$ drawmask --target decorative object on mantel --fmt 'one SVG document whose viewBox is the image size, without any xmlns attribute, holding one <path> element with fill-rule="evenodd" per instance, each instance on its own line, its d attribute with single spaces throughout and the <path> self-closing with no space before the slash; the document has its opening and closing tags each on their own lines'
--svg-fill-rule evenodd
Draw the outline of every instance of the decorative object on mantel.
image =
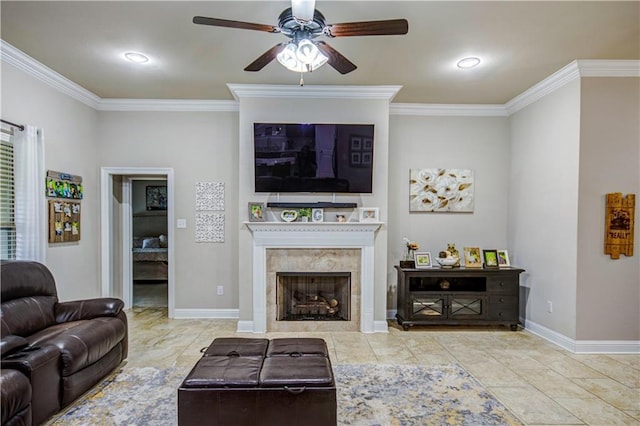
<svg viewBox="0 0 640 426">
<path fill-rule="evenodd" d="M 321 208 L 313 208 L 312 211 L 312 221 L 315 222 L 323 222 L 324 218 L 324 210 Z"/>
<path fill-rule="evenodd" d="M 464 253 L 465 265 L 466 268 L 482 268 L 481 252 L 479 247 L 465 247 L 463 250 Z"/>
<path fill-rule="evenodd" d="M 260 202 L 248 202 L 248 214 L 250 222 L 261 222 L 265 221 L 265 207 L 264 203 Z"/>
<path fill-rule="evenodd" d="M 634 234 L 635 202 L 635 194 L 628 194 L 624 197 L 619 193 L 607 193 L 606 199 L 605 238 L 605 244 L 604 253 L 610 255 L 612 259 L 619 259 L 621 253 L 628 257 L 633 256 Z"/>
<path fill-rule="evenodd" d="M 410 169 L 410 212 L 474 212 L 474 171 L 467 169 Z"/>
<path fill-rule="evenodd" d="M 195 217 L 195 226 L 196 242 L 205 242 L 220 243 L 224 242 L 224 214 L 220 213 L 197 213 Z"/>
<path fill-rule="evenodd" d="M 360 207 L 359 210 L 359 222 L 379 222 L 379 208 L 373 207 Z"/>
<path fill-rule="evenodd" d="M 407 250 L 404 259 L 400 260 L 400 268 L 416 268 L 415 257 L 415 252 L 420 248 L 417 242 L 411 240 L 404 236 L 403 241 L 405 244 Z"/>
<path fill-rule="evenodd" d="M 300 208 L 298 211 L 298 217 L 299 215 L 301 221 L 304 222 L 309 222 L 309 220 L 312 216 L 312 209 L 310 208 Z"/>
<path fill-rule="evenodd" d="M 209 211 L 207 210 L 221 211 L 225 211 L 224 198 L 224 182 L 196 182 L 196 211 Z"/>
<path fill-rule="evenodd" d="M 499 268 L 498 257 L 498 255 L 497 250 L 493 249 L 487 249 L 483 251 L 484 268 Z"/>
<path fill-rule="evenodd" d="M 447 250 L 439 252 L 438 258 L 436 260 L 442 268 L 449 268 L 460 267 L 460 259 L 458 250 L 455 248 L 455 244 L 449 242 Z"/>
<path fill-rule="evenodd" d="M 296 220 L 298 216 L 298 215 L 297 211 L 293 210 L 283 210 L 281 214 L 281 219 L 286 222 L 292 222 Z"/>
</svg>

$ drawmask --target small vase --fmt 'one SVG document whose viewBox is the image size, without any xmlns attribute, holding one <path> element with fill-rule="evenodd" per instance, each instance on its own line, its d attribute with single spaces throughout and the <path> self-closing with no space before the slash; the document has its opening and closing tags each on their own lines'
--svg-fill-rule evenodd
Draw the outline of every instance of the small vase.
<svg viewBox="0 0 640 426">
<path fill-rule="evenodd" d="M 415 268 L 414 254 L 414 250 L 408 249 L 407 248 L 407 253 L 405 254 L 404 259 L 400 261 L 400 267 L 402 268 L 406 268 L 411 269 Z"/>
</svg>

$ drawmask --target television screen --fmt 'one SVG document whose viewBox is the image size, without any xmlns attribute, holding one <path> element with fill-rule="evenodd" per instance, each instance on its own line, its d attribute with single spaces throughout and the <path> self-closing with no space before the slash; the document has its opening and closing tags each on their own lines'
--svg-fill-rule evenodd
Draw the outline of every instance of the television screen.
<svg viewBox="0 0 640 426">
<path fill-rule="evenodd" d="M 254 123 L 255 192 L 273 192 L 277 193 L 296 192 L 351 193 L 372 193 L 374 141 L 374 124 L 320 124 Z"/>
</svg>

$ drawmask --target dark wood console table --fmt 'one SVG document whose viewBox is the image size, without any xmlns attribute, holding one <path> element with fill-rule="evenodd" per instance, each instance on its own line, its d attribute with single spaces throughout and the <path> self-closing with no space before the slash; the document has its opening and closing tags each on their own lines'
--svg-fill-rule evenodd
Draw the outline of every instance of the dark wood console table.
<svg viewBox="0 0 640 426">
<path fill-rule="evenodd" d="M 397 274 L 397 311 L 396 318 L 405 331 L 411 326 L 432 324 L 451 325 L 495 325 L 509 325 L 514 332 L 519 324 L 519 274 L 525 270 L 517 268 L 483 269 L 479 268 L 439 268 L 409 269 L 396 266 Z"/>
</svg>

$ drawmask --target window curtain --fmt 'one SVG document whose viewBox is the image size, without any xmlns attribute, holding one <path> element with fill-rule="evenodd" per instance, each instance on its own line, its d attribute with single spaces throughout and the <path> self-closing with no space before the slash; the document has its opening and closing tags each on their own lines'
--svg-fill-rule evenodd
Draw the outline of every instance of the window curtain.
<svg viewBox="0 0 640 426">
<path fill-rule="evenodd" d="M 46 225 L 45 189 L 44 139 L 42 130 L 28 124 L 23 131 L 15 132 L 14 139 L 15 200 L 16 250 L 16 260 L 32 260 L 45 263 L 46 238 L 47 234 Z"/>
</svg>

